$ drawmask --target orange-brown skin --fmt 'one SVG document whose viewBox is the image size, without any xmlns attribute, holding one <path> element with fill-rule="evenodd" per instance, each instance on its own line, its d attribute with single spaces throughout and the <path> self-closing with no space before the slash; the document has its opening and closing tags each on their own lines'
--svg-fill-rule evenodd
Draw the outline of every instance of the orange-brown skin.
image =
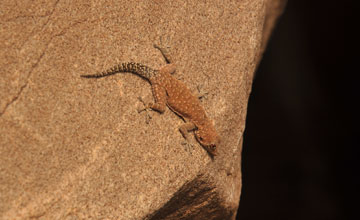
<svg viewBox="0 0 360 220">
<path fill-rule="evenodd" d="M 219 143 L 219 137 L 212 122 L 208 117 L 198 98 L 194 96 L 184 83 L 175 78 L 170 74 L 174 73 L 176 68 L 174 64 L 167 64 L 158 70 L 154 70 L 142 64 L 129 62 L 131 63 L 122 63 L 104 72 L 93 75 L 82 75 L 82 77 L 91 78 L 97 78 L 106 76 L 121 72 L 131 72 L 139 75 L 148 80 L 151 84 L 155 102 L 154 104 L 150 104 L 149 107 L 161 113 L 165 112 L 166 105 L 173 111 L 183 118 L 186 123 L 179 128 L 180 131 L 187 140 L 188 132 L 194 130 L 195 136 L 198 142 L 213 156 L 217 154 L 217 150 L 216 148 Z M 161 47 L 154 46 L 161 51 L 167 61 L 169 61 Z"/>
</svg>

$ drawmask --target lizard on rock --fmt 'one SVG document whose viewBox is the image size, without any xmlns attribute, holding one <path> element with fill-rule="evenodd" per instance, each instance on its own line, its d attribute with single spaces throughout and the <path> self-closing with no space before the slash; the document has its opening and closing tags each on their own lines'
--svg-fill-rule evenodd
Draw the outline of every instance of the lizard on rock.
<svg viewBox="0 0 360 220">
<path fill-rule="evenodd" d="M 92 75 L 81 75 L 82 77 L 89 78 L 98 78 L 111 75 L 122 72 L 130 72 L 138 75 L 148 80 L 151 85 L 155 103 L 149 105 L 148 107 L 161 113 L 165 112 L 166 105 L 174 112 L 184 119 L 185 123 L 179 129 L 186 140 L 188 136 L 188 132 L 193 131 L 197 140 L 211 156 L 217 155 L 217 146 L 220 140 L 212 121 L 208 117 L 198 98 L 194 96 L 185 84 L 171 75 L 175 72 L 176 68 L 174 64 L 170 62 L 166 49 L 158 46 L 154 45 L 155 48 L 159 49 L 166 60 L 167 64 L 158 70 L 153 69 L 139 63 L 127 62 L 119 64 L 103 72 Z"/>
</svg>

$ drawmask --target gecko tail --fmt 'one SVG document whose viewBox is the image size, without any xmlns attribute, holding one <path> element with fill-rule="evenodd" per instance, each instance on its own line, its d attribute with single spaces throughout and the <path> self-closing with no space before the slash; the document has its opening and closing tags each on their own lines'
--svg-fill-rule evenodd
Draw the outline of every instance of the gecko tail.
<svg viewBox="0 0 360 220">
<path fill-rule="evenodd" d="M 144 65 L 139 63 L 130 62 L 126 62 L 117 65 L 107 70 L 95 74 L 87 75 L 81 75 L 81 77 L 88 78 L 99 78 L 123 72 L 130 72 L 138 75 L 145 78 L 145 79 L 149 79 L 155 75 L 157 71 L 150 68 Z"/>
</svg>

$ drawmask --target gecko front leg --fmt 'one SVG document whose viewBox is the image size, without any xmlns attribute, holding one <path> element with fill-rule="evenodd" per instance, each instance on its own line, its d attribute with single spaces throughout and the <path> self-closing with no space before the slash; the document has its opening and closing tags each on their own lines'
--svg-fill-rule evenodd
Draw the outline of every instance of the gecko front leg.
<svg viewBox="0 0 360 220">
<path fill-rule="evenodd" d="M 179 130 L 185 139 L 188 140 L 188 133 L 196 129 L 196 127 L 194 123 L 190 122 L 186 122 L 186 123 L 180 126 L 179 129 Z"/>
<path fill-rule="evenodd" d="M 189 133 L 197 128 L 195 124 L 191 122 L 186 122 L 186 123 L 180 126 L 179 129 L 180 133 L 181 133 L 185 140 L 185 141 L 181 143 L 181 144 L 186 146 L 189 150 L 193 148 L 193 144 L 190 143 L 189 137 Z"/>
</svg>

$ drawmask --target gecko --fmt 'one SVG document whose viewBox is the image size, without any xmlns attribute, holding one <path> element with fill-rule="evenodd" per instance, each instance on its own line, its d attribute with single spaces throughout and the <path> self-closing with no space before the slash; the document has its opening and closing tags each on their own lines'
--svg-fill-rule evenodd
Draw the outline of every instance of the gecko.
<svg viewBox="0 0 360 220">
<path fill-rule="evenodd" d="M 90 75 L 81 75 L 81 77 L 90 78 L 100 78 L 118 73 L 129 72 L 141 76 L 150 82 L 155 103 L 149 103 L 146 107 L 161 113 L 165 112 L 166 106 L 183 119 L 186 123 L 179 127 L 179 130 L 186 140 L 188 139 L 188 133 L 194 131 L 195 138 L 212 157 L 217 155 L 217 146 L 219 145 L 220 139 L 215 128 L 213 123 L 207 115 L 198 98 L 193 95 L 188 87 L 181 81 L 177 79 L 172 75 L 176 70 L 176 65 L 171 62 L 169 55 L 165 47 L 161 47 L 155 44 L 154 47 L 160 51 L 164 57 L 167 64 L 158 69 L 153 69 L 140 63 L 128 62 L 120 63 L 105 71 Z"/>
</svg>

